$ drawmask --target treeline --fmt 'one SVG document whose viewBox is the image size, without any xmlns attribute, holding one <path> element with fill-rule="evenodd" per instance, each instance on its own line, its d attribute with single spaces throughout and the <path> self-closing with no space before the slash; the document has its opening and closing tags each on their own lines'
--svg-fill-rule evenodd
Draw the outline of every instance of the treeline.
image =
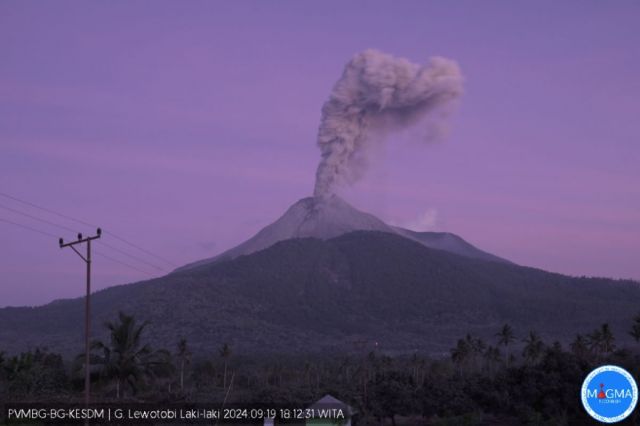
<svg viewBox="0 0 640 426">
<path fill-rule="evenodd" d="M 582 406 L 578 392 L 585 377 L 594 367 L 607 363 L 619 365 L 629 370 L 636 378 L 640 378 L 640 313 L 627 331 L 637 343 L 636 347 L 618 347 L 613 330 L 606 324 L 585 334 L 578 334 L 567 348 L 557 342 L 544 342 L 534 330 L 521 334 L 506 323 L 497 331 L 493 340 L 488 341 L 469 335 L 459 339 L 446 358 L 434 359 L 417 354 L 390 356 L 363 341 L 357 342 L 343 353 L 332 356 L 251 356 L 236 353 L 231 345 L 225 344 L 213 355 L 193 354 L 186 339 L 178 340 L 174 348 L 154 349 L 144 342 L 144 331 L 150 324 L 138 322 L 134 317 L 121 313 L 116 320 L 105 325 L 109 331 L 109 340 L 92 342 L 91 362 L 92 400 L 96 402 L 126 401 L 147 402 L 212 402 L 289 404 L 304 407 L 328 393 L 351 405 L 358 413 L 357 424 L 456 425 L 572 425 L 590 424 Z M 71 361 L 41 348 L 12 356 L 0 355 L 0 400 L 11 401 L 70 402 L 82 400 L 84 373 L 84 353 Z M 638 412 L 627 424 L 640 424 Z"/>
</svg>

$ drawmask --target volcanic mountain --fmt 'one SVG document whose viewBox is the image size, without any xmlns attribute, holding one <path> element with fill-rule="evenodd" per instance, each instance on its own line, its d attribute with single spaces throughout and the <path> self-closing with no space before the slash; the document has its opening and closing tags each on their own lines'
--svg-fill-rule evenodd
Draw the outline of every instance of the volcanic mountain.
<svg viewBox="0 0 640 426">
<path fill-rule="evenodd" d="M 311 237 L 325 240 L 355 231 L 377 231 L 400 235 L 418 242 L 428 247 L 446 251 L 468 257 L 503 262 L 508 262 L 499 257 L 478 249 L 458 236 L 450 233 L 440 232 L 417 232 L 398 227 L 388 225 L 373 215 L 357 210 L 335 194 L 325 198 L 306 197 L 293 204 L 278 220 L 259 231 L 256 235 L 239 245 L 211 258 L 198 261 L 179 268 L 178 271 L 200 266 L 213 262 L 232 259 L 242 255 L 247 255 L 271 246 L 277 242 L 295 238 Z"/>
<path fill-rule="evenodd" d="M 225 341 L 233 346 L 236 354 L 323 352 L 332 355 L 353 351 L 354 342 L 377 342 L 379 350 L 405 353 L 417 351 L 446 355 L 457 339 L 469 333 L 494 342 L 497 330 L 506 322 L 513 326 L 519 339 L 534 329 L 548 342 L 556 340 L 567 344 L 578 333 L 587 333 L 606 322 L 612 328 L 619 346 L 630 340 L 627 331 L 639 308 L 640 286 L 637 282 L 602 278 L 571 277 L 514 264 L 480 251 L 453 234 L 419 233 L 389 226 L 371 215 L 356 210 L 337 197 L 321 200 L 306 198 L 293 205 L 280 219 L 260 231 L 255 237 L 217 257 L 188 265 L 163 277 L 101 290 L 92 295 L 93 337 L 107 338 L 103 322 L 113 320 L 121 310 L 151 324 L 145 330 L 152 346 L 173 349 L 180 338 L 187 338 L 193 351 L 205 355 L 216 352 Z M 41 307 L 0 308 L 0 351 L 15 352 L 40 346 L 71 355 L 81 352 L 84 299 L 59 300 Z"/>
</svg>

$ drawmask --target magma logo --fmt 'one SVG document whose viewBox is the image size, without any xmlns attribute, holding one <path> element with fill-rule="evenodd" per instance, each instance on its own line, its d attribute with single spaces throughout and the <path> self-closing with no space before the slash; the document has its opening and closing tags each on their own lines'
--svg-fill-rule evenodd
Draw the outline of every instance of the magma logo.
<svg viewBox="0 0 640 426">
<path fill-rule="evenodd" d="M 582 402 L 588 414 L 595 419 L 604 423 L 613 423 L 621 421 L 628 417 L 632 413 L 636 406 L 638 399 L 638 390 L 636 382 L 630 374 L 623 368 L 611 365 L 607 365 L 595 369 L 589 374 L 583 383 L 582 388 Z"/>
</svg>

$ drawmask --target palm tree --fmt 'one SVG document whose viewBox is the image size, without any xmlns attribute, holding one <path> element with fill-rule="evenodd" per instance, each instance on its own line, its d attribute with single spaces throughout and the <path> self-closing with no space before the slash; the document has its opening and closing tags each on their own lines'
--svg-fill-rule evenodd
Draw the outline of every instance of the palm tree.
<svg viewBox="0 0 640 426">
<path fill-rule="evenodd" d="M 465 339 L 459 339 L 457 343 L 456 347 L 451 350 L 451 358 L 454 363 L 461 369 L 462 367 L 467 361 L 471 354 L 472 350 L 467 340 Z"/>
<path fill-rule="evenodd" d="M 502 356 L 499 348 L 494 346 L 490 345 L 484 353 L 484 358 L 486 362 L 489 372 L 492 372 L 495 365 L 499 365 L 502 359 Z"/>
<path fill-rule="evenodd" d="M 469 349 L 469 353 L 473 370 L 477 369 L 478 360 L 483 354 L 486 349 L 486 343 L 480 338 L 475 338 L 468 334 L 465 337 L 465 342 Z"/>
<path fill-rule="evenodd" d="M 601 333 L 599 329 L 595 329 L 594 331 L 587 336 L 587 344 L 590 351 L 595 357 L 599 359 L 601 354 L 601 339 L 602 341 Z"/>
<path fill-rule="evenodd" d="M 309 386 L 310 382 L 310 376 L 312 365 L 309 361 L 305 361 L 304 368 L 304 384 L 307 386 Z"/>
<path fill-rule="evenodd" d="M 410 359 L 411 365 L 411 373 L 415 386 L 417 387 L 421 384 L 420 380 L 420 374 L 423 368 L 424 364 L 424 360 L 418 356 L 416 351 L 412 356 L 411 361 Z"/>
<path fill-rule="evenodd" d="M 588 343 L 590 351 L 599 358 L 610 353 L 616 348 L 614 343 L 615 339 L 608 324 L 604 322 L 601 327 L 593 331 L 588 337 L 589 341 Z"/>
<path fill-rule="evenodd" d="M 632 327 L 629 333 L 630 336 L 634 339 L 636 343 L 640 343 L 640 313 L 639 313 L 634 317 Z"/>
<path fill-rule="evenodd" d="M 116 396 L 118 400 L 124 392 L 123 386 L 128 385 L 135 394 L 139 384 L 147 378 L 152 378 L 163 373 L 168 369 L 169 361 L 169 355 L 167 351 L 153 351 L 148 344 L 142 344 L 141 336 L 148 322 L 138 324 L 133 316 L 119 312 L 118 322 L 108 322 L 104 325 L 110 330 L 110 340 L 108 344 L 101 341 L 94 341 L 91 346 L 92 350 L 99 352 L 92 357 L 92 362 L 99 366 L 101 376 L 110 381 L 116 381 Z"/>
<path fill-rule="evenodd" d="M 0 394 L 2 393 L 3 385 L 3 381 L 7 378 L 9 369 L 9 364 L 8 366 L 9 359 L 5 359 L 5 352 L 1 351 L 0 352 Z"/>
<path fill-rule="evenodd" d="M 474 338 L 470 335 L 467 335 L 466 338 L 470 345 L 473 351 L 476 355 L 480 355 L 483 354 L 486 349 L 487 346 L 485 342 L 480 338 Z"/>
<path fill-rule="evenodd" d="M 375 379 L 376 371 L 378 367 L 378 362 L 375 351 L 371 349 L 366 356 L 363 354 L 362 360 L 362 364 L 360 370 L 362 378 L 363 390 L 363 402 L 364 406 L 367 406 L 368 400 L 368 390 L 367 385 L 370 380 Z M 320 383 L 319 376 L 315 376 L 317 377 L 316 386 L 316 392 L 321 384 Z"/>
<path fill-rule="evenodd" d="M 544 344 L 538 335 L 535 331 L 530 331 L 530 332 L 527 338 L 522 341 L 526 344 L 523 350 L 523 357 L 531 364 L 535 363 L 541 354 L 544 348 Z"/>
<path fill-rule="evenodd" d="M 587 357 L 589 350 L 588 346 L 589 342 L 587 338 L 580 334 L 577 334 L 575 339 L 570 345 L 572 353 L 577 357 L 584 360 Z"/>
<path fill-rule="evenodd" d="M 516 338 L 512 327 L 508 324 L 506 322 L 498 333 L 496 333 L 496 337 L 498 337 L 498 345 L 504 346 L 506 355 L 507 365 L 509 364 L 510 356 L 509 347 L 513 341 L 514 342 Z"/>
<path fill-rule="evenodd" d="M 610 325 L 606 323 L 602 325 L 600 330 L 602 341 L 602 349 L 605 354 L 609 354 L 615 350 L 615 343 L 614 345 L 615 338 L 609 326 Z"/>
<path fill-rule="evenodd" d="M 186 338 L 181 338 L 178 343 L 177 348 L 177 356 L 180 363 L 180 388 L 181 392 L 184 392 L 184 379 L 185 365 L 190 363 L 191 359 L 191 353 L 188 347 Z"/>
<path fill-rule="evenodd" d="M 231 349 L 228 343 L 224 343 L 223 347 L 219 350 L 220 355 L 223 359 L 224 364 L 223 381 L 223 388 L 225 388 L 226 390 L 227 372 L 228 360 L 230 357 L 232 353 Z"/>
</svg>

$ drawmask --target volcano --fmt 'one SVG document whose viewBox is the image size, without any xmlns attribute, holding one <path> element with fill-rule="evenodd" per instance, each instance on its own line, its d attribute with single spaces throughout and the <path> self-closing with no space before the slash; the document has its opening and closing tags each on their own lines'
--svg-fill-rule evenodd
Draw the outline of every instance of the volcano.
<svg viewBox="0 0 640 426">
<path fill-rule="evenodd" d="M 446 357 L 458 338 L 468 333 L 493 341 L 499 328 L 509 322 L 520 336 L 534 329 L 547 341 L 569 342 L 576 334 L 588 332 L 607 322 L 616 333 L 616 344 L 631 343 L 626 330 L 637 312 L 640 288 L 636 282 L 594 278 L 574 278 L 508 263 L 471 258 L 432 248 L 395 232 L 360 230 L 327 239 L 310 237 L 286 239 L 261 250 L 229 260 L 214 261 L 146 281 L 112 287 L 96 292 L 92 297 L 92 337 L 108 339 L 108 330 L 101 325 L 116 318 L 120 310 L 150 323 L 146 330 L 148 342 L 154 347 L 171 348 L 184 337 L 196 353 L 213 354 L 226 342 L 242 355 L 322 353 L 332 356 L 351 352 L 354 341 L 379 342 L 379 350 L 411 354 L 420 351 Z M 0 309 L 0 348 L 10 354 L 40 346 L 72 356 L 82 349 L 84 298 L 57 301 L 44 306 Z"/>
<path fill-rule="evenodd" d="M 545 338 L 567 342 L 579 332 L 586 332 L 606 322 L 618 332 L 616 338 L 625 339 L 624 331 L 637 311 L 640 288 L 635 282 L 593 278 L 574 278 L 516 265 L 474 247 L 459 236 L 450 233 L 416 232 L 389 225 L 372 215 L 360 211 L 336 196 L 326 198 L 305 198 L 294 203 L 281 217 L 245 242 L 213 258 L 189 264 L 163 277 L 98 291 L 92 296 L 93 336 L 107 338 L 102 325 L 123 311 L 150 323 L 148 338 L 154 346 L 170 348 L 183 336 L 200 354 L 215 351 L 225 342 L 230 342 L 239 353 L 340 353 L 348 350 L 354 340 L 378 341 L 385 350 L 412 353 L 417 350 L 445 355 L 458 337 L 470 332 L 490 340 L 505 321 L 521 332 L 534 329 Z M 0 308 L 0 349 L 15 353 L 30 347 L 41 346 L 72 355 L 80 350 L 84 298 L 57 301 L 41 307 Z"/>
<path fill-rule="evenodd" d="M 241 354 L 264 354 L 323 353 L 332 355 L 348 352 L 354 341 L 378 342 L 383 350 L 398 353 L 426 352 L 439 356 L 446 355 L 459 336 L 469 333 L 491 340 L 502 325 L 508 323 L 521 334 L 533 329 L 548 341 L 568 342 L 578 333 L 588 332 L 606 322 L 616 331 L 616 343 L 630 342 L 626 329 L 637 312 L 640 288 L 636 282 L 601 278 L 571 277 L 517 265 L 480 250 L 453 233 L 417 232 L 392 226 L 370 214 L 361 212 L 335 195 L 328 198 L 305 198 L 292 205 L 280 218 L 243 243 L 215 257 L 189 264 L 163 277 L 104 289 L 92 295 L 93 335 L 103 339 L 108 338 L 103 324 L 123 311 L 149 323 L 148 340 L 155 347 L 171 348 L 183 337 L 200 353 L 213 353 L 227 341 Z M 31 347 L 43 346 L 72 356 L 81 350 L 84 298 L 56 301 L 40 307 L 0 308 L 0 348 L 13 354 Z"/>
<path fill-rule="evenodd" d="M 326 240 L 354 231 L 378 231 L 398 235 L 415 241 L 427 247 L 446 251 L 467 257 L 500 262 L 509 262 L 492 254 L 482 251 L 455 234 L 444 232 L 418 232 L 389 225 L 373 215 L 358 210 L 336 195 L 332 195 L 328 197 L 309 197 L 301 199 L 292 205 L 279 219 L 262 229 L 254 236 L 239 245 L 228 250 L 214 257 L 193 262 L 176 270 L 181 271 L 224 260 L 230 260 L 242 255 L 247 255 L 267 248 L 278 242 L 291 239 L 311 237 Z"/>
</svg>

